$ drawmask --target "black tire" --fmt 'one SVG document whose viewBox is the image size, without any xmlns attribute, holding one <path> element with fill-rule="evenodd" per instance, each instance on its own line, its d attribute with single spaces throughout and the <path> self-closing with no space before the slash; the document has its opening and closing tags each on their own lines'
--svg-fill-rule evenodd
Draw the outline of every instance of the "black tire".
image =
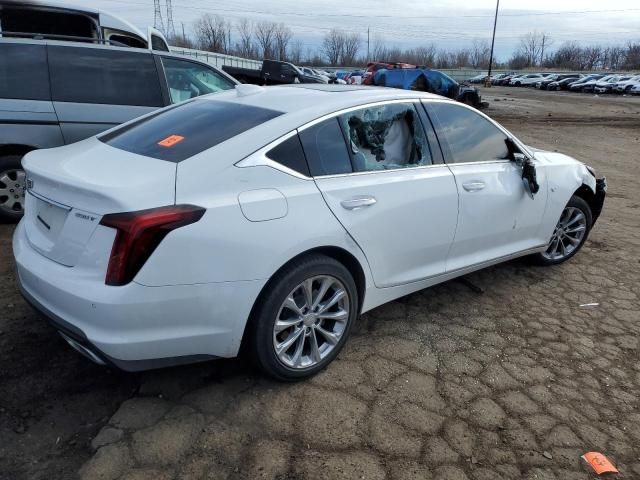
<svg viewBox="0 0 640 480">
<path fill-rule="evenodd" d="M 0 179 L 0 222 L 14 223 L 18 222 L 23 215 L 24 201 L 24 186 L 19 183 L 10 183 L 6 185 Z M 12 181 L 14 180 L 15 172 L 23 172 L 21 162 L 22 156 L 18 155 L 8 155 L 0 157 L 0 178 L 4 177 L 6 173 Z M 16 203 L 9 205 L 5 202 L 16 200 Z M 3 190 L 7 193 L 4 195 L 1 193 Z M 21 202 L 18 209 L 18 201 Z"/>
<path fill-rule="evenodd" d="M 284 381 L 295 381 L 304 379 L 314 375 L 326 367 L 337 356 L 344 345 L 350 333 L 352 327 L 359 313 L 359 303 L 357 287 L 353 278 L 348 269 L 335 259 L 319 254 L 311 254 L 292 262 L 276 274 L 268 283 L 252 312 L 252 317 L 248 327 L 248 346 L 255 363 L 266 374 L 277 380 Z M 306 368 L 292 368 L 284 364 L 276 354 L 273 337 L 275 322 L 281 306 L 293 289 L 305 280 L 318 275 L 329 275 L 339 280 L 344 286 L 349 299 L 349 317 L 339 340 L 326 357 L 316 364 Z"/>
<path fill-rule="evenodd" d="M 565 262 L 578 253 L 584 244 L 588 237 L 593 223 L 593 218 L 591 209 L 586 201 L 581 197 L 574 195 L 569 201 L 566 207 L 571 207 L 576 208 L 582 211 L 586 218 L 586 231 L 582 239 L 576 248 L 571 253 L 564 257 L 557 259 L 551 259 L 544 256 L 542 252 L 535 254 L 530 257 L 533 262 L 539 265 L 546 266 L 551 266 L 560 264 Z"/>
</svg>

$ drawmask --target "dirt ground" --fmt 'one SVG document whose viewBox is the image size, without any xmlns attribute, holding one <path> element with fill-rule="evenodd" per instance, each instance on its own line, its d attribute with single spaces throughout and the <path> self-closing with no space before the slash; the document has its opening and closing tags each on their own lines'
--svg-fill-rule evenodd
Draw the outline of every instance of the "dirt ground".
<svg viewBox="0 0 640 480">
<path fill-rule="evenodd" d="M 358 478 L 375 479 L 595 479 L 578 458 L 587 451 L 602 451 L 621 470 L 620 478 L 640 478 L 640 193 L 637 185 L 640 159 L 640 98 L 577 95 L 495 87 L 482 91 L 491 115 L 530 145 L 565 152 L 590 164 L 609 179 L 609 192 L 603 214 L 581 253 L 567 264 L 551 268 L 532 267 L 522 260 L 497 266 L 400 299 L 363 316 L 341 356 L 325 371 L 310 381 L 291 385 L 276 384 L 260 377 L 240 360 L 229 360 L 132 375 L 95 366 L 70 349 L 22 300 L 16 288 L 11 249 L 12 226 L 0 224 L 0 480 L 77 478 L 90 479 Z"/>
</svg>

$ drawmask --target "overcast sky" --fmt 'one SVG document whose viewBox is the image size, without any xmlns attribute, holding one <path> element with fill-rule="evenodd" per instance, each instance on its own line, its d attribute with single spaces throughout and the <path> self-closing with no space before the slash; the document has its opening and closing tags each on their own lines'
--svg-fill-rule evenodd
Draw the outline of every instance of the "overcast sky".
<svg viewBox="0 0 640 480">
<path fill-rule="evenodd" d="M 304 43 L 306 48 L 317 48 L 324 34 L 332 28 L 361 32 L 365 50 L 368 26 L 371 32 L 371 38 L 381 38 L 389 45 L 403 47 L 434 43 L 443 48 L 453 49 L 470 45 L 474 39 L 490 39 L 496 0 L 274 0 L 268 1 L 246 0 L 173 0 L 173 17 L 177 30 L 184 23 L 186 31 L 190 32 L 194 20 L 206 13 L 218 14 L 233 22 L 241 18 L 285 22 Z M 625 43 L 630 40 L 640 40 L 640 0 L 501 0 L 496 39 L 497 58 L 504 59 L 512 53 L 522 34 L 536 30 L 550 34 L 553 42 L 552 49 L 567 41 L 575 40 L 590 43 Z M 84 4 L 116 13 L 142 28 L 153 24 L 153 0 L 87 0 Z M 161 0 L 163 15 L 166 22 L 165 0 Z"/>
</svg>

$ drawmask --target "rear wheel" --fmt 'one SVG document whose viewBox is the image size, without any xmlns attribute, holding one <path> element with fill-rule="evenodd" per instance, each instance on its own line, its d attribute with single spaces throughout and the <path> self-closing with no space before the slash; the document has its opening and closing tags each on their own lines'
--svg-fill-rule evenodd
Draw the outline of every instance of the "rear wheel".
<svg viewBox="0 0 640 480">
<path fill-rule="evenodd" d="M 0 157 L 0 221 L 17 222 L 22 216 L 24 211 L 25 191 L 25 174 L 21 164 L 21 156 L 15 155 Z"/>
<path fill-rule="evenodd" d="M 585 200 L 577 196 L 573 196 L 564 209 L 560 217 L 545 251 L 537 254 L 533 257 L 536 262 L 543 265 L 554 265 L 562 263 L 574 256 L 582 247 L 588 236 L 592 223 L 592 215 L 590 207 Z"/>
<path fill-rule="evenodd" d="M 358 297 L 356 285 L 350 272 L 339 262 L 323 255 L 312 255 L 293 262 L 277 275 L 266 288 L 268 292 L 254 312 L 250 341 L 253 354 L 260 368 L 267 374 L 279 380 L 290 381 L 306 378 L 313 375 L 324 368 L 336 357 L 346 341 L 358 313 Z"/>
</svg>

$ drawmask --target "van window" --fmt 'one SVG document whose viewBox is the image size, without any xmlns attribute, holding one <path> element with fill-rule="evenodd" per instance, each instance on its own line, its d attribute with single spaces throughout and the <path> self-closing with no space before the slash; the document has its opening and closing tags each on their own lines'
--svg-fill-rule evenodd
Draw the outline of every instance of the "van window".
<svg viewBox="0 0 640 480">
<path fill-rule="evenodd" d="M 52 97 L 54 101 L 102 104 L 160 107 L 163 103 L 159 78 L 153 57 L 150 53 L 93 48 L 49 46 L 49 61 Z"/>
<path fill-rule="evenodd" d="M 166 77 L 172 104 L 202 95 L 217 92 L 234 88 L 235 84 L 211 68 L 191 61 L 165 57 L 161 57 Z"/>
<path fill-rule="evenodd" d="M 0 48 L 0 98 L 31 100 L 50 100 L 45 46 L 22 44 L 11 44 L 1 43 Z"/>
<path fill-rule="evenodd" d="M 278 116 L 283 112 L 230 102 L 195 99 L 164 110 L 128 124 L 101 136 L 99 140 L 116 148 L 137 154 L 177 163 L 212 147 Z"/>
</svg>

